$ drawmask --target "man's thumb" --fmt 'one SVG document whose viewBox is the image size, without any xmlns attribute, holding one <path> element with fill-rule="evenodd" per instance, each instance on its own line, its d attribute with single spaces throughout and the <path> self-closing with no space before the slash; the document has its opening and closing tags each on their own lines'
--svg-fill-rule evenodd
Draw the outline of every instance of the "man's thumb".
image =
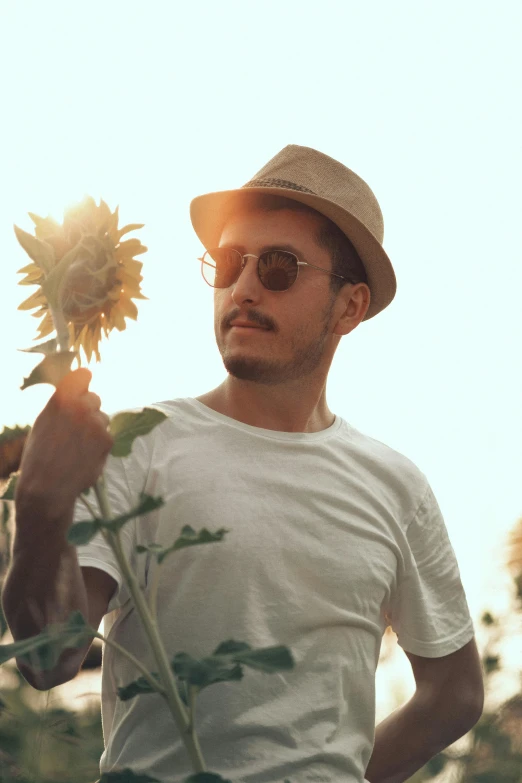
<svg viewBox="0 0 522 783">
<path fill-rule="evenodd" d="M 86 368 L 79 368 L 70 372 L 61 380 L 56 388 L 55 397 L 60 402 L 80 396 L 88 391 L 92 375 L 91 371 Z"/>
</svg>

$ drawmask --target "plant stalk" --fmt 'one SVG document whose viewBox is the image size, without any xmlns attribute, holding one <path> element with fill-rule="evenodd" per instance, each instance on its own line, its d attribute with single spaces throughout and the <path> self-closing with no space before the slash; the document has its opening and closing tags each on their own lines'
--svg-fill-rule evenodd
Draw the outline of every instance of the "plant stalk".
<svg viewBox="0 0 522 783">
<path fill-rule="evenodd" d="M 131 595 L 158 666 L 158 673 L 165 692 L 165 698 L 187 748 L 188 753 L 195 772 L 206 772 L 206 767 L 197 738 L 191 731 L 187 732 L 190 726 L 190 720 L 177 689 L 176 682 L 165 649 L 143 593 L 122 547 L 119 532 L 106 531 L 108 542 L 112 548 L 124 579 Z M 103 474 L 98 480 L 95 486 L 95 491 L 103 518 L 112 520 L 112 515 L 103 477 Z"/>
<path fill-rule="evenodd" d="M 49 305 L 54 326 L 57 334 L 58 350 L 61 352 L 67 352 L 69 349 L 69 341 L 70 335 L 68 326 L 60 307 L 53 307 Z"/>
<path fill-rule="evenodd" d="M 157 682 L 143 664 L 131 653 L 123 646 L 109 639 L 99 632 L 94 633 L 94 637 L 100 639 L 105 644 L 112 647 L 125 657 L 141 672 L 143 677 L 149 684 L 154 691 L 163 696 L 165 695 L 160 683 Z"/>
</svg>

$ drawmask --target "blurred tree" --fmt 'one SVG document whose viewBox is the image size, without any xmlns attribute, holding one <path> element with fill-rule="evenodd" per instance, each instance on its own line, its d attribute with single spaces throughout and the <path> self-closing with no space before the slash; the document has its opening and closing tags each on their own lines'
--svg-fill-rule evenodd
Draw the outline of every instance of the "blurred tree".
<svg viewBox="0 0 522 783">
<path fill-rule="evenodd" d="M 487 641 L 482 654 L 482 661 L 485 685 L 485 706 L 483 714 L 471 731 L 452 746 L 436 756 L 410 779 L 408 783 L 424 783 L 437 777 L 437 783 L 522 783 L 522 659 L 520 663 L 520 690 L 499 707 L 491 706 L 495 704 L 493 685 L 495 675 L 501 671 L 502 658 L 498 648 L 501 641 L 505 641 L 508 635 L 506 628 L 512 615 L 497 617 L 487 610 L 482 616 L 481 623 L 487 634 Z M 508 536 L 506 565 L 513 579 L 513 612 L 522 617 L 522 518 Z M 517 630 L 520 634 L 520 622 Z M 459 750 L 464 744 L 465 750 Z"/>
<path fill-rule="evenodd" d="M 79 713 L 60 706 L 48 706 L 48 693 L 40 694 L 43 707 L 30 706 L 35 700 L 35 692 L 13 666 L 11 672 L 15 681 L 11 687 L 3 687 L 0 705 L 0 779 L 3 783 L 81 783 L 92 783 L 99 775 L 99 760 L 103 750 L 103 739 L 99 705 L 93 705 Z"/>
</svg>

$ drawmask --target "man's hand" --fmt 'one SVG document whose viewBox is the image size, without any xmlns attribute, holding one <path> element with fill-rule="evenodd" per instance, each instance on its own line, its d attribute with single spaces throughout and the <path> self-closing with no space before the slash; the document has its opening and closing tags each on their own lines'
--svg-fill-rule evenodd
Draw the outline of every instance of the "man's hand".
<svg viewBox="0 0 522 783">
<path fill-rule="evenodd" d="M 109 417 L 100 410 L 101 401 L 99 396 L 88 389 L 93 374 L 86 368 L 79 368 L 64 377 L 47 404 L 37 418 L 28 437 L 22 457 L 15 495 L 15 502 L 21 518 L 26 515 L 22 512 L 30 506 L 44 518 L 66 518 L 80 493 L 95 484 L 102 471 L 114 441 L 107 429 Z"/>
</svg>

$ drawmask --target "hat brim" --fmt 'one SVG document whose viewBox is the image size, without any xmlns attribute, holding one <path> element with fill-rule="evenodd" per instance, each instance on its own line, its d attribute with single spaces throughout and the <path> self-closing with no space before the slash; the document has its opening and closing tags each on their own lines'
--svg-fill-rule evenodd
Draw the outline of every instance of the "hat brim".
<svg viewBox="0 0 522 783">
<path fill-rule="evenodd" d="M 333 221 L 349 239 L 355 248 L 366 270 L 371 295 L 369 308 L 363 321 L 375 316 L 390 304 L 396 293 L 396 278 L 391 262 L 376 237 L 352 214 L 331 201 L 309 193 L 278 187 L 245 187 L 238 189 L 209 193 L 194 198 L 190 205 L 190 217 L 195 231 L 205 248 L 218 247 L 224 225 L 247 194 L 257 193 L 283 196 L 310 206 Z"/>
</svg>

